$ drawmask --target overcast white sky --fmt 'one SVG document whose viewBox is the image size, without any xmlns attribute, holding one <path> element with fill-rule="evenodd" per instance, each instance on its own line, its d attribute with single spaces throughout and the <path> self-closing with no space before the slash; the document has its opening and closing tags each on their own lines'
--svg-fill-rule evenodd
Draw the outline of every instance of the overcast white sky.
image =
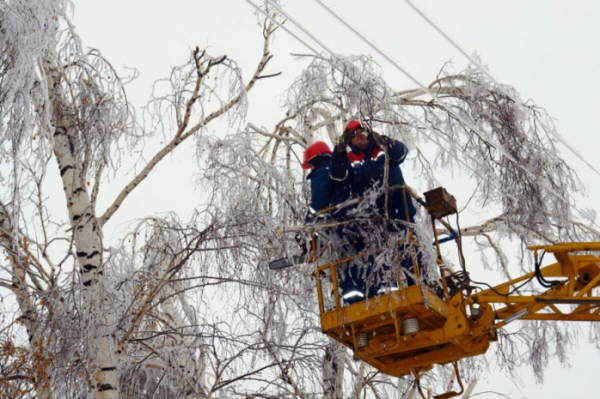
<svg viewBox="0 0 600 399">
<path fill-rule="evenodd" d="M 525 100 L 531 99 L 544 108 L 556 119 L 559 131 L 596 169 L 600 170 L 598 127 L 600 81 L 597 76 L 600 64 L 600 2 L 589 0 L 570 1 L 532 0 L 436 0 L 414 1 L 418 6 L 469 53 L 477 52 L 499 82 L 513 85 Z M 85 46 L 97 47 L 117 67 L 135 67 L 141 72 L 140 78 L 129 86 L 129 98 L 138 106 L 148 99 L 152 82 L 168 75 L 170 66 L 181 64 L 195 44 L 207 48 L 212 55 L 226 54 L 237 61 L 249 75 L 258 60 L 261 49 L 261 32 L 251 6 L 244 0 L 102 0 L 75 0 L 74 22 Z M 465 67 L 468 61 L 401 0 L 328 0 L 327 4 L 348 22 L 364 33 L 419 80 L 428 85 L 446 61 L 452 61 L 457 70 Z M 550 368 L 543 386 L 534 386 L 532 374 L 524 367 L 523 378 L 528 387 L 517 387 L 493 370 L 488 381 L 481 381 L 476 391 L 494 390 L 514 398 L 596 397 L 600 352 L 589 345 L 585 334 L 580 337 L 581 347 L 571 358 L 572 369 Z M 385 69 L 385 76 L 392 88 L 400 90 L 415 86 L 324 11 L 317 3 L 311 0 L 284 0 L 284 8 L 339 54 L 370 53 Z M 265 81 L 251 93 L 250 121 L 269 127 L 282 115 L 278 97 L 302 68 L 302 64 L 295 61 L 289 53 L 308 53 L 307 49 L 280 30 L 272 50 L 275 55 L 270 72 L 284 71 L 280 78 Z M 597 200 L 600 195 L 599 176 L 563 148 L 562 154 L 578 172 L 590 191 L 588 199 L 581 199 L 580 206 L 600 210 Z M 168 209 L 169 198 L 154 199 Z M 478 397 L 500 397 L 490 393 Z"/>
</svg>

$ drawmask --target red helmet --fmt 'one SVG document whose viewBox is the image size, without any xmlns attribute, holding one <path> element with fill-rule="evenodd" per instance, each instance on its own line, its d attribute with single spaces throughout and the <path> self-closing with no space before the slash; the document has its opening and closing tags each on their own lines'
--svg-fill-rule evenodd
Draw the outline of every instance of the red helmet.
<svg viewBox="0 0 600 399">
<path fill-rule="evenodd" d="M 302 169 L 310 169 L 308 162 L 318 155 L 323 154 L 327 154 L 331 156 L 332 152 L 329 145 L 322 141 L 318 141 L 308 146 L 304 153 L 304 162 L 302 165 Z"/>
<path fill-rule="evenodd" d="M 347 124 L 345 128 L 345 131 L 349 131 L 350 134 L 354 132 L 356 130 L 360 128 L 364 129 L 364 128 L 360 121 L 356 120 L 350 120 Z"/>
</svg>

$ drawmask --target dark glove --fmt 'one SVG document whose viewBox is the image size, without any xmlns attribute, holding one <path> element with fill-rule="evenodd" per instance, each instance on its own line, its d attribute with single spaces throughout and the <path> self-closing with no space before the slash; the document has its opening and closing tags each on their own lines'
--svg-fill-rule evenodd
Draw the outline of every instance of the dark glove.
<svg viewBox="0 0 600 399">
<path fill-rule="evenodd" d="M 297 232 L 294 238 L 297 243 L 301 249 L 301 257 L 305 257 L 305 256 L 308 252 L 308 251 L 305 233 Z"/>
<path fill-rule="evenodd" d="M 350 130 L 346 129 L 340 137 L 336 146 L 336 150 L 341 153 L 341 152 L 345 152 L 347 147 L 351 140 L 354 135 L 354 131 L 351 132 Z"/>
<path fill-rule="evenodd" d="M 368 136 L 370 140 L 374 141 L 377 146 L 383 149 L 387 146 L 387 137 L 383 136 L 376 132 L 372 130 L 368 130 Z"/>
</svg>

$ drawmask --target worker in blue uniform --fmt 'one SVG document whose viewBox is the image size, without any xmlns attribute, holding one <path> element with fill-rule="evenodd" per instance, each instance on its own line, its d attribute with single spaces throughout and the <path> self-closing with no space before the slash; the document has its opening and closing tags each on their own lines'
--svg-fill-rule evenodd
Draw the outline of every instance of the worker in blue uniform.
<svg viewBox="0 0 600 399">
<path fill-rule="evenodd" d="M 310 182 L 311 194 L 310 206 L 306 218 L 307 222 L 312 221 L 314 217 L 317 213 L 334 205 L 339 204 L 347 199 L 348 195 L 348 190 L 347 185 L 340 182 L 335 181 L 330 178 L 330 171 L 332 151 L 328 145 L 322 141 L 318 141 L 308 146 L 304 153 L 304 161 L 302 165 L 303 169 L 310 171 L 306 178 Z M 341 210 L 332 211 L 333 217 L 339 217 L 343 211 Z"/>
<path fill-rule="evenodd" d="M 360 215 L 372 221 L 372 225 L 379 220 L 386 221 L 384 228 L 386 232 L 406 233 L 408 224 L 414 223 L 415 207 L 409 194 L 403 186 L 405 182 L 400 166 L 406 158 L 409 149 L 401 142 L 378 134 L 357 120 L 350 120 L 346 126 L 332 154 L 330 176 L 332 180 L 349 188 L 349 194 L 351 198 L 363 197 L 376 192 L 374 206 Z M 362 300 L 366 296 L 371 297 L 377 295 L 382 286 L 381 276 L 390 268 L 385 264 L 378 273 L 373 274 L 373 254 L 365 267 L 359 267 L 357 262 L 352 262 L 344 269 L 342 286 L 344 299 L 348 304 Z M 364 230 L 349 222 L 345 232 L 351 253 L 356 254 L 362 252 L 365 248 Z M 401 244 L 399 249 L 401 256 L 400 265 L 409 273 L 405 273 L 408 285 L 414 285 L 413 270 L 413 257 L 408 244 Z M 386 190 L 386 188 L 397 188 L 393 190 Z M 416 256 L 421 260 L 417 250 Z M 387 181 L 384 181 L 387 173 Z"/>
</svg>

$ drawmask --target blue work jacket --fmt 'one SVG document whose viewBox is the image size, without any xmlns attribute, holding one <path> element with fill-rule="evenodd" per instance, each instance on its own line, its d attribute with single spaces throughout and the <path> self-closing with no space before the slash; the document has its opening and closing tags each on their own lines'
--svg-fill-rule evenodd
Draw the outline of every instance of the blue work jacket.
<svg viewBox="0 0 600 399">
<path fill-rule="evenodd" d="M 305 221 L 310 221 L 313 214 L 327 208 L 341 203 L 347 200 L 349 196 L 349 191 L 348 186 L 340 182 L 332 180 L 330 176 L 331 159 L 326 159 L 307 175 L 307 179 L 310 183 L 311 193 L 311 197 L 310 208 Z M 344 210 L 332 212 L 333 217 L 339 217 Z"/>
<path fill-rule="evenodd" d="M 385 196 L 382 189 L 385 173 L 386 153 L 372 142 L 367 150 L 363 151 L 350 145 L 351 151 L 343 152 L 333 151 L 330 174 L 331 179 L 349 187 L 349 194 L 351 198 L 362 197 L 369 191 L 380 190 L 381 194 L 376 199 L 376 209 L 379 216 L 385 216 Z M 416 210 L 409 193 L 401 189 L 389 192 L 388 207 L 388 215 L 390 219 L 401 220 L 413 222 Z M 387 186 L 391 187 L 405 183 L 400 166 L 403 162 L 408 152 L 408 148 L 400 141 L 387 138 L 389 161 L 388 165 L 389 169 Z"/>
</svg>

